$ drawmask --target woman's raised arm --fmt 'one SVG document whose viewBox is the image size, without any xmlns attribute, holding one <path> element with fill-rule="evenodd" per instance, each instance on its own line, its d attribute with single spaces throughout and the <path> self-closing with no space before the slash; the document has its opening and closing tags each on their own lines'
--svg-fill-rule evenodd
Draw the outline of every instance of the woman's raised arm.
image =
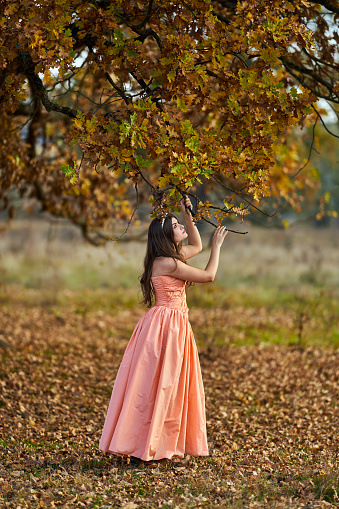
<svg viewBox="0 0 339 509">
<path fill-rule="evenodd" d="M 188 244 L 182 247 L 182 253 L 185 259 L 189 259 L 199 253 L 202 249 L 202 244 L 200 235 L 198 230 L 193 221 L 191 213 L 188 210 L 193 208 L 190 200 L 186 195 L 181 201 L 181 210 L 185 224 L 188 236 Z"/>
</svg>

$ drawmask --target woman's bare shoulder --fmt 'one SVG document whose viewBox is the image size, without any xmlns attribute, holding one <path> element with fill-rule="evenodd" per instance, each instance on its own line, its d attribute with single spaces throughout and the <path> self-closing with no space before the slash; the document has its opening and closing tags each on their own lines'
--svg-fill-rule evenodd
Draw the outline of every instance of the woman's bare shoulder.
<svg viewBox="0 0 339 509">
<path fill-rule="evenodd" d="M 157 257 L 154 261 L 153 265 L 152 276 L 154 277 L 162 275 L 171 275 L 171 271 L 172 273 L 177 267 L 177 265 L 179 261 L 174 259 L 170 257 Z"/>
</svg>

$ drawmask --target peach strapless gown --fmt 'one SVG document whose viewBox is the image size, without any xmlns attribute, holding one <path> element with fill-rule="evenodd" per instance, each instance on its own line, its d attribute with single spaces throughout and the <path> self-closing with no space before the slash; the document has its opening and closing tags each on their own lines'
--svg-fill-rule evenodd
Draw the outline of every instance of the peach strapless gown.
<svg viewBox="0 0 339 509">
<path fill-rule="evenodd" d="M 168 276 L 158 276 L 152 278 L 155 295 L 155 305 L 138 321 L 125 352 L 115 382 L 99 446 L 102 451 L 135 456 L 145 461 L 184 455 L 204 456 L 208 455 L 205 412 L 205 398 L 197 349 L 188 317 L 185 290 L 185 281 Z"/>
</svg>

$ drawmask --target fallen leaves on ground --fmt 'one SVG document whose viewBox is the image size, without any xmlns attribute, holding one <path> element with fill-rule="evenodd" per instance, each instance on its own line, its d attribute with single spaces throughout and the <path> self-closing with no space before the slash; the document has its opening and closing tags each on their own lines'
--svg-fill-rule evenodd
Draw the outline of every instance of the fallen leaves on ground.
<svg viewBox="0 0 339 509">
<path fill-rule="evenodd" d="M 97 449 L 114 380 L 131 331 L 142 313 L 142 309 L 114 309 L 111 313 L 99 311 L 80 313 L 71 307 L 57 308 L 48 304 L 28 305 L 19 294 L 15 303 L 3 299 L 0 314 L 1 363 L 0 372 L 0 502 L 8 508 L 45 507 L 139 508 L 217 507 L 303 507 L 314 508 L 338 506 L 339 478 L 338 474 L 339 426 L 338 396 L 339 392 L 339 352 L 333 349 L 303 348 L 274 345 L 257 345 L 238 347 L 215 347 L 201 348 L 200 356 L 206 395 L 207 421 L 210 457 L 164 460 L 148 466 L 131 467 L 126 458 L 103 453 Z"/>
</svg>

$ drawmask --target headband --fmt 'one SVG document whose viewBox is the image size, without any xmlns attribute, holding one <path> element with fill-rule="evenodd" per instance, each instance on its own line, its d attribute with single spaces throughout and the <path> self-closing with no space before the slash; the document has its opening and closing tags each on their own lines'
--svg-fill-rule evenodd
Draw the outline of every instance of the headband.
<svg viewBox="0 0 339 509">
<path fill-rule="evenodd" d="M 161 224 L 162 228 L 163 228 L 165 220 L 167 216 L 167 213 L 165 213 L 161 221 Z"/>
</svg>

